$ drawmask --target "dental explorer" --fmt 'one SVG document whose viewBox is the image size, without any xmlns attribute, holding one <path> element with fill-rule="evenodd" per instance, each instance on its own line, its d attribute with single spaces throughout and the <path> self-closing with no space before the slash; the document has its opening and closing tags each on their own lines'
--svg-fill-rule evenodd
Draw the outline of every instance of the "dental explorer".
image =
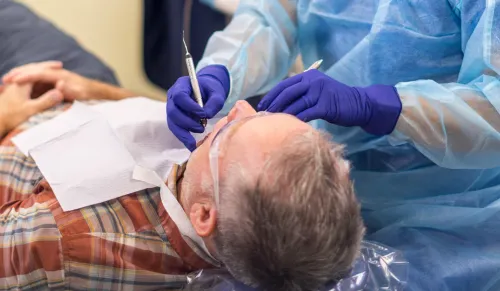
<svg viewBox="0 0 500 291">
<path fill-rule="evenodd" d="M 189 76 L 195 99 L 199 106 L 203 108 L 204 104 L 203 103 L 202 97 L 195 69 L 192 57 L 188 50 L 187 43 L 186 45 L 184 34 L 184 30 L 183 32 L 183 42 L 185 47 L 186 53 L 185 57 L 186 59 L 187 71 L 188 69 Z M 207 121 L 207 119 L 201 119 L 200 122 L 203 127 L 206 127 Z"/>
</svg>

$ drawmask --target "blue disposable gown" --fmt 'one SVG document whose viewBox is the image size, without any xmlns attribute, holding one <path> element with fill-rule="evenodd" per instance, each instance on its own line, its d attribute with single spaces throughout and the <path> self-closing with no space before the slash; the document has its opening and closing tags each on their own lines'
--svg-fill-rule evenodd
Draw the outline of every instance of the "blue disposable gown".
<svg viewBox="0 0 500 291">
<path fill-rule="evenodd" d="M 410 290 L 500 290 L 500 81 L 500 0 L 310 0 L 243 0 L 233 20 L 224 31 L 216 33 L 211 37 L 199 68 L 212 64 L 226 64 L 231 74 L 231 92 L 224 110 L 230 108 L 236 100 L 266 92 L 284 77 L 299 51 L 306 67 L 319 59 L 324 59 L 322 70 L 330 76 L 349 85 L 366 86 L 373 84 L 396 85 L 404 108 L 393 133 L 383 137 L 371 136 L 358 127 L 346 128 L 319 121 L 312 122 L 316 127 L 330 132 L 336 142 L 346 144 L 347 154 L 353 165 L 352 174 L 368 230 L 367 239 L 377 241 L 403 251 L 411 266 L 409 281 Z"/>
</svg>

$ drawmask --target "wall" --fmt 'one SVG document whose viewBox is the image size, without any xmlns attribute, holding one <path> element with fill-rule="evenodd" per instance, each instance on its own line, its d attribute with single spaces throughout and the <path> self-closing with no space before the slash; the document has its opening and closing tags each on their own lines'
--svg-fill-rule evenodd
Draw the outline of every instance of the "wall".
<svg viewBox="0 0 500 291">
<path fill-rule="evenodd" d="M 97 55 L 115 70 L 122 85 L 127 88 L 141 95 L 159 99 L 165 99 L 165 93 L 146 79 L 142 65 L 142 15 L 143 9 L 141 0 L 17 0 L 27 5 L 44 17 L 50 20 L 60 28 L 76 38 L 84 47 Z"/>
</svg>

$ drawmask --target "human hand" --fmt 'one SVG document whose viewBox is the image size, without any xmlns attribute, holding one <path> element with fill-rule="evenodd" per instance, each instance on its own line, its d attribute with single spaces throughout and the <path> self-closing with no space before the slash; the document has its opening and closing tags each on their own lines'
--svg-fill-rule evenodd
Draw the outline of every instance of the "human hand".
<svg viewBox="0 0 500 291">
<path fill-rule="evenodd" d="M 42 71 L 48 69 L 59 69 L 63 68 L 63 63 L 59 61 L 47 61 L 45 62 L 31 63 L 17 67 L 11 70 L 6 74 L 2 77 L 2 79 L 3 83 L 8 84 L 6 83 L 11 83 L 15 77 L 21 74 L 23 74 L 27 72 Z"/>
<path fill-rule="evenodd" d="M 200 89 L 204 103 L 204 108 L 200 107 L 193 97 L 193 93 L 189 77 L 180 77 L 167 93 L 168 98 L 167 103 L 167 122 L 169 128 L 174 134 L 191 152 L 196 148 L 196 141 L 190 132 L 201 133 L 204 131 L 204 127 L 200 124 L 200 120 L 205 118 L 208 119 L 213 118 L 223 107 L 226 99 L 229 93 L 230 85 L 229 73 L 225 67 L 220 65 L 212 65 L 202 69 L 197 75 Z"/>
<path fill-rule="evenodd" d="M 55 89 L 50 90 L 41 96 L 35 99 L 31 98 L 32 91 L 34 86 L 33 84 L 28 84 L 22 85 L 13 84 L 9 85 L 4 85 L 0 93 L 0 136 L 4 135 L 34 115 L 52 107 L 63 101 L 63 95 L 59 90 Z"/>
<path fill-rule="evenodd" d="M 12 79 L 18 75 L 26 71 L 52 69 L 59 69 L 63 67 L 62 62 L 58 61 L 45 61 L 47 62 L 32 63 L 17 67 L 11 70 L 6 74 L 2 78 L 2 82 L 5 84 L 9 84 L 13 83 Z M 32 91 L 32 98 L 36 98 L 40 96 L 50 90 L 54 88 L 54 84 L 42 83 L 39 82 L 34 84 Z"/>
<path fill-rule="evenodd" d="M 376 85 L 364 88 L 351 87 L 339 82 L 316 70 L 310 70 L 280 82 L 261 101 L 258 106 L 258 110 L 266 110 L 270 112 L 283 112 L 293 115 L 306 122 L 317 119 L 322 119 L 334 124 L 342 126 L 359 126 L 369 133 L 379 135 L 389 134 L 393 131 L 400 114 L 402 105 L 398 94 L 394 86 Z"/>
<path fill-rule="evenodd" d="M 62 62 L 52 61 L 47 62 L 29 64 L 13 69 L 2 78 L 2 81 L 6 84 L 16 83 L 22 85 L 22 84 L 33 83 L 35 84 L 34 97 L 38 94 L 44 93 L 43 90 L 47 91 L 47 90 L 55 88 L 63 93 L 65 100 L 70 101 L 95 99 L 91 92 L 92 92 L 92 80 L 86 78 L 72 72 L 62 69 Z"/>
</svg>

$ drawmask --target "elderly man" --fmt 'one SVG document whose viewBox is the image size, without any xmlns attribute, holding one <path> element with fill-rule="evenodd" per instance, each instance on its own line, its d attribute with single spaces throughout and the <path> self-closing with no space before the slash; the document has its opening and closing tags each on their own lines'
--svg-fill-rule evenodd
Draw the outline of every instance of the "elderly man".
<svg viewBox="0 0 500 291">
<path fill-rule="evenodd" d="M 179 289 L 186 281 L 185 275 L 198 269 L 214 267 L 209 257 L 213 257 L 240 281 L 267 290 L 316 290 L 328 281 L 337 280 L 347 273 L 358 253 L 363 230 L 358 206 L 349 177 L 348 163 L 342 158 L 341 147 L 293 116 L 282 114 L 260 115 L 245 102 L 238 102 L 228 116 L 217 123 L 212 133 L 202 140 L 186 164 L 173 169 L 167 184 L 182 206 L 197 234 L 202 237 L 209 253 L 205 253 L 202 248 L 186 242 L 162 205 L 158 189 L 150 189 L 77 210 L 63 212 L 50 186 L 43 178 L 33 160 L 21 154 L 9 140 L 19 132 L 54 116 L 68 106 L 59 105 L 57 110 L 43 111 L 66 98 L 70 100 L 129 98 L 132 94 L 120 88 L 84 78 L 61 68 L 58 61 L 27 65 L 12 71 L 3 78 L 5 85 L 0 97 L 0 127 L 4 136 L 0 148 L 0 234 L 3 238 L 0 255 L 0 289 L 45 288 L 73 290 L 93 289 L 104 290 L 150 290 L 162 288 Z M 29 98 L 40 83 L 53 85 L 53 89 L 34 99 Z M 217 163 L 217 175 L 212 175 L 211 163 Z"/>
</svg>

